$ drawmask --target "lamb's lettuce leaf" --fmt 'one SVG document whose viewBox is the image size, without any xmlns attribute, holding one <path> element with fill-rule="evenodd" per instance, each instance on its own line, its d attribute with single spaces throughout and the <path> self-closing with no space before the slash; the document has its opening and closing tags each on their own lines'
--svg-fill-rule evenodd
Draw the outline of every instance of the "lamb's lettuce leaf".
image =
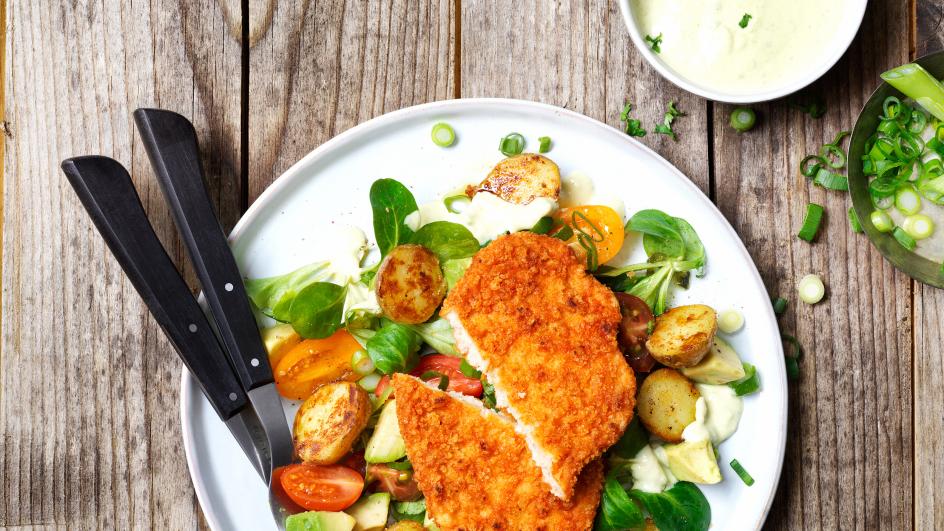
<svg viewBox="0 0 944 531">
<path fill-rule="evenodd" d="M 377 370 L 384 374 L 390 374 L 394 372 L 408 372 L 419 362 L 417 353 L 421 344 L 421 339 L 419 335 L 408 327 L 397 323 L 387 322 L 366 341 L 366 349 Z"/>
<path fill-rule="evenodd" d="M 478 241 L 470 231 L 465 226 L 455 223 L 444 221 L 437 221 L 421 226 L 409 240 L 409 243 L 419 244 L 427 248 L 437 255 L 441 263 L 454 259 L 460 259 L 470 257 L 478 251 L 480 247 Z"/>
<path fill-rule="evenodd" d="M 413 231 L 406 223 L 406 217 L 419 209 L 412 193 L 401 183 L 393 179 L 379 179 L 372 184 L 369 195 L 373 214 L 373 226 L 377 244 L 382 256 L 386 256 L 389 251 L 400 244 L 409 242 L 413 235 Z"/>
</svg>

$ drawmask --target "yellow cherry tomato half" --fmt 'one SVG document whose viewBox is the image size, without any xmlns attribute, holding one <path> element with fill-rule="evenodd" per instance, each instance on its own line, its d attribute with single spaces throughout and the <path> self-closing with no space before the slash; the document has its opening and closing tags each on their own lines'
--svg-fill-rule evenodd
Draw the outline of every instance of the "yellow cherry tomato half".
<svg viewBox="0 0 944 531">
<path fill-rule="evenodd" d="M 574 231 L 574 235 L 567 241 L 578 251 L 578 255 L 582 256 L 583 247 L 578 241 L 578 236 L 580 232 L 587 235 L 596 249 L 598 264 L 602 264 L 610 260 L 617 255 L 623 245 L 625 235 L 623 222 L 621 216 L 613 209 L 607 206 L 597 205 L 588 205 L 562 208 L 555 217 L 559 224 L 566 224 Z"/>
</svg>

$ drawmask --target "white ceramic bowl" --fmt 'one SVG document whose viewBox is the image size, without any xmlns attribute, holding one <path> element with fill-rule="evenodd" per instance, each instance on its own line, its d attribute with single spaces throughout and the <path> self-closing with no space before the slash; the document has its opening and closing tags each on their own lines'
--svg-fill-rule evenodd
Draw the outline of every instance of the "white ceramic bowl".
<svg viewBox="0 0 944 531">
<path fill-rule="evenodd" d="M 669 66 L 647 45 L 635 19 L 629 0 L 618 0 L 623 18 L 635 46 L 649 64 L 665 78 L 680 88 L 697 95 L 715 101 L 730 103 L 754 103 L 776 99 L 797 92 L 818 79 L 836 64 L 851 44 L 863 20 L 868 0 L 849 0 L 849 7 L 845 17 L 836 21 L 837 26 L 833 29 L 838 33 L 829 46 L 823 49 L 822 60 L 811 63 L 788 82 L 752 93 L 728 93 L 700 84 L 698 80 L 684 77 Z M 765 0 L 769 1 L 789 1 L 787 0 Z"/>
</svg>

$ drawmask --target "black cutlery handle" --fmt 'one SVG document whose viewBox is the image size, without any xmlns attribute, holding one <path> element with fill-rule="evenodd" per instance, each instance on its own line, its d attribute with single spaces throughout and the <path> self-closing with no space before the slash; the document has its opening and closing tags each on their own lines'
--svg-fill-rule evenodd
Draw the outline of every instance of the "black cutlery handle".
<svg viewBox="0 0 944 531">
<path fill-rule="evenodd" d="M 190 371 L 200 384 L 205 394 L 224 422 L 248 405 L 248 398 L 236 379 L 207 319 L 160 242 L 148 220 L 127 170 L 115 160 L 99 156 L 68 158 L 60 166 L 113 254 Z"/>
<path fill-rule="evenodd" d="M 159 183 L 173 214 L 177 226 L 199 278 L 224 345 L 243 388 L 248 391 L 273 381 L 272 372 L 237 264 L 215 213 L 204 182 L 196 133 L 188 119 L 174 112 L 158 109 L 139 109 L 134 112 L 135 120 Z"/>
</svg>

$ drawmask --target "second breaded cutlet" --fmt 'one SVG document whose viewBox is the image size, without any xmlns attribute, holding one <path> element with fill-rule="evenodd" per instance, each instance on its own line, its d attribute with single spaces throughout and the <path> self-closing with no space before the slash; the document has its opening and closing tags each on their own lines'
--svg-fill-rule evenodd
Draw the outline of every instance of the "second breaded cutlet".
<svg viewBox="0 0 944 531">
<path fill-rule="evenodd" d="M 529 531 L 588 530 L 592 527 L 602 488 L 603 468 L 599 459 L 585 467 L 576 485 L 573 498 L 567 503 L 552 495 L 543 480 L 541 472 L 532 461 L 523 438 L 514 428 L 513 421 L 504 415 L 484 408 L 479 400 L 441 391 L 409 375 L 395 374 L 392 380 L 400 431 L 419 486 L 425 497 L 428 514 L 442 531 L 478 531 L 483 530 Z"/>
<path fill-rule="evenodd" d="M 619 439 L 633 415 L 636 377 L 618 349 L 616 337 L 621 315 L 614 294 L 585 271 L 571 249 L 561 240 L 525 231 L 500 237 L 476 254 L 466 272 L 446 298 L 440 313 L 451 322 L 458 349 L 494 386 L 497 403 L 517 420 L 516 428 L 525 437 L 532 456 L 554 495 L 566 500 L 571 498 L 581 470 Z"/>
</svg>

